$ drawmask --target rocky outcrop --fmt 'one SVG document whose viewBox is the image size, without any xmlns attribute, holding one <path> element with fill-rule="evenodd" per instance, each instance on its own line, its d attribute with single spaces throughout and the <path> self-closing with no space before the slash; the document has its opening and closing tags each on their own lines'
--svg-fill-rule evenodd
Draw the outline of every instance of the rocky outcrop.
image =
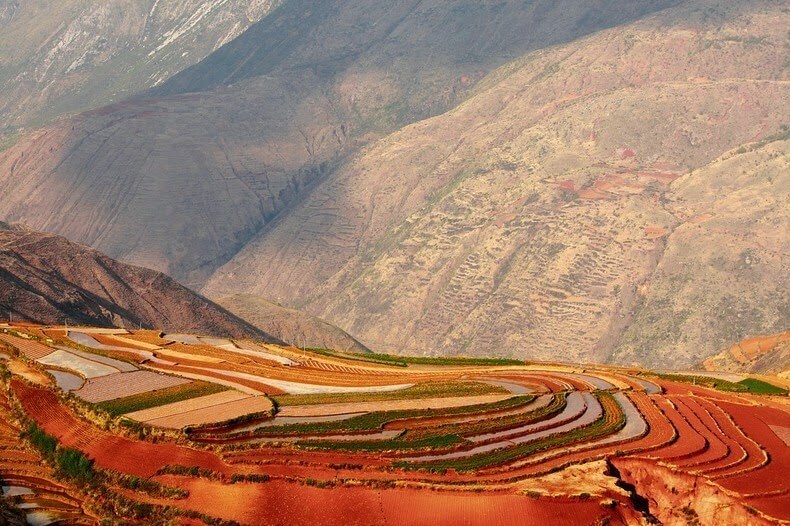
<svg viewBox="0 0 790 526">
<path fill-rule="evenodd" d="M 716 484 L 704 478 L 683 472 L 676 471 L 655 461 L 629 458 L 613 458 L 610 462 L 617 468 L 620 480 L 633 487 L 638 497 L 646 500 L 649 509 L 648 514 L 666 526 L 695 524 L 699 526 L 716 526 L 726 524 L 740 524 L 752 526 L 771 526 L 779 523 L 747 505 L 739 494 L 731 494 Z"/>
<path fill-rule="evenodd" d="M 138 99 L 99 109 L 39 130 L 0 156 L 0 183 L 14 190 L 0 197 L 0 216 L 84 242 L 122 260 L 164 271 L 215 299 L 239 293 L 258 295 L 307 312 L 344 329 L 377 350 L 418 354 L 471 354 L 643 364 L 658 367 L 690 367 L 742 337 L 786 330 L 784 242 L 787 148 L 786 124 L 787 74 L 784 61 L 788 15 L 777 2 L 552 2 L 332 1 L 289 1 L 225 47 Z"/>
<path fill-rule="evenodd" d="M 790 330 L 775 334 L 751 337 L 731 345 L 719 353 L 705 360 L 702 364 L 706 370 L 717 371 L 746 372 L 769 374 L 775 374 L 786 378 L 790 377 Z"/>
</svg>

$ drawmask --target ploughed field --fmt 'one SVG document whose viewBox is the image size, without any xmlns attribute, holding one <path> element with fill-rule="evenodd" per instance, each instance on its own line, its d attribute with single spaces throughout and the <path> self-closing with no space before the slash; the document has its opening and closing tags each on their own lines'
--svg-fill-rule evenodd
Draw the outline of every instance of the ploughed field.
<svg viewBox="0 0 790 526">
<path fill-rule="evenodd" d="M 0 331 L 0 356 L 3 374 L 0 479 L 6 499 L 41 523 L 80 524 L 101 518 L 121 518 L 129 523 L 352 524 L 640 524 L 656 519 L 667 524 L 777 524 L 790 520 L 790 409 L 785 382 L 779 378 L 716 379 L 687 373 L 676 375 L 624 368 L 519 362 L 508 360 L 418 359 L 295 348 L 185 334 L 53 327 L 7 326 Z"/>
</svg>

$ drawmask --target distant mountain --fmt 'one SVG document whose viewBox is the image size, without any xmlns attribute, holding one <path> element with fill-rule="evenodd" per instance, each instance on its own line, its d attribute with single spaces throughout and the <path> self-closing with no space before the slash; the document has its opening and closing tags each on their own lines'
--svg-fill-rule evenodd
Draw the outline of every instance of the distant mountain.
<svg viewBox="0 0 790 526">
<path fill-rule="evenodd" d="M 325 348 L 349 352 L 370 352 L 368 348 L 341 329 L 332 325 L 325 321 L 298 310 L 285 307 L 260 297 L 246 294 L 236 294 L 218 300 L 217 303 L 226 309 L 275 337 L 299 347 L 320 348 Z"/>
<path fill-rule="evenodd" d="M 281 0 L 109 0 L 87 2 L 80 0 L 0 0 L 0 147 L 14 139 L 18 129 L 44 124 L 57 116 L 85 110 L 123 99 L 160 83 L 184 68 L 196 63 L 258 21 L 279 4 Z"/>
<path fill-rule="evenodd" d="M 330 185 L 334 170 L 372 141 L 414 121 L 445 112 L 472 93 L 480 79 L 495 68 L 531 50 L 566 42 L 606 27 L 616 26 L 678 2 L 674 0 L 572 0 L 560 3 L 544 0 L 528 3 L 518 0 L 498 2 L 427 0 L 290 0 L 199 64 L 180 73 L 150 93 L 149 99 L 121 102 L 57 122 L 20 139 L 15 146 L 0 155 L 0 184 L 16 191 L 0 196 L 0 219 L 23 222 L 36 229 L 56 233 L 97 248 L 118 259 L 162 271 L 193 287 L 200 287 L 216 269 L 233 257 L 244 245 L 323 181 Z"/>
<path fill-rule="evenodd" d="M 0 223 L 0 318 L 7 319 L 10 312 L 15 319 L 50 324 L 79 324 L 135 328 L 139 326 L 235 337 L 251 337 L 271 342 L 279 340 L 252 326 L 208 300 L 192 292 L 165 275 L 154 271 L 117 262 L 92 249 L 55 235 L 38 233 L 22 227 Z"/>
</svg>

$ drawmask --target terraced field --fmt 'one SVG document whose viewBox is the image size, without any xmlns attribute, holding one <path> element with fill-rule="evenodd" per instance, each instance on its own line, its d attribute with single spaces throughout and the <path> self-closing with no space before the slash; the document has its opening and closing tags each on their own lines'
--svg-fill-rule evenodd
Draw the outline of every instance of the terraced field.
<svg viewBox="0 0 790 526">
<path fill-rule="evenodd" d="M 2 409 L 12 414 L 14 397 L 24 414 L 65 447 L 82 452 L 109 483 L 106 492 L 145 506 L 150 520 L 225 520 L 248 524 L 274 524 L 295 516 L 316 518 L 315 523 L 402 524 L 408 508 L 410 524 L 495 522 L 499 524 L 637 524 L 656 520 L 668 524 L 779 524 L 790 519 L 790 448 L 785 440 L 790 429 L 790 407 L 780 381 L 769 394 L 721 391 L 698 385 L 693 376 L 652 374 L 648 371 L 553 364 L 496 364 L 452 362 L 445 365 L 365 360 L 329 353 L 188 335 L 158 335 L 145 331 L 126 335 L 86 333 L 72 356 L 118 370 L 130 351 L 149 353 L 129 370 L 89 379 L 76 393 L 82 400 L 78 405 L 67 401 L 53 382 L 29 382 L 41 365 L 23 353 L 4 377 L 11 399 Z M 122 487 L 118 475 L 146 478 L 157 490 Z M 7 458 L 22 461 L 27 453 L 15 451 L 9 443 Z M 350 518 L 344 508 L 353 504 L 360 514 Z M 48 345 L 19 337 L 14 342 Z M 111 421 L 93 422 L 98 413 Z"/>
<path fill-rule="evenodd" d="M 97 519 L 84 510 L 81 500 L 82 496 L 78 490 L 58 478 L 52 469 L 45 465 L 41 456 L 34 448 L 19 438 L 23 431 L 19 424 L 8 417 L 11 401 L 5 391 L 0 391 L 0 407 L 4 412 L 4 417 L 0 423 L 0 485 L 1 495 L 19 508 L 29 524 L 52 524 L 85 525 L 95 524 Z"/>
</svg>

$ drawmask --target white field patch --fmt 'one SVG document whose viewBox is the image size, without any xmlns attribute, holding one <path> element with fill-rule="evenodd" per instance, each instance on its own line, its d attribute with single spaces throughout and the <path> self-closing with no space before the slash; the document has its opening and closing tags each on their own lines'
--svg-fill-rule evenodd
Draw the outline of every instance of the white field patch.
<svg viewBox="0 0 790 526">
<path fill-rule="evenodd" d="M 86 401 L 96 403 L 168 388 L 188 383 L 188 380 L 170 375 L 161 374 L 149 371 L 137 370 L 139 371 L 128 372 L 105 376 L 88 380 L 83 387 L 74 393 Z"/>
<path fill-rule="evenodd" d="M 253 344 L 241 343 L 227 343 L 229 344 L 215 345 L 215 346 L 225 351 L 276 362 L 282 365 L 291 366 L 296 365 L 298 363 L 286 357 L 269 352 Z"/>
<path fill-rule="evenodd" d="M 62 350 L 56 350 L 50 354 L 37 360 L 39 363 L 64 368 L 76 372 L 81 376 L 85 378 L 94 378 L 114 374 L 120 372 L 117 368 L 78 356 L 69 352 Z"/>
<path fill-rule="evenodd" d="M 125 416 L 140 421 L 146 422 L 152 420 L 171 416 L 203 408 L 210 407 L 229 402 L 243 399 L 250 398 L 250 395 L 237 391 L 229 390 L 212 394 L 141 410 L 126 414 Z"/>
<path fill-rule="evenodd" d="M 74 374 L 52 369 L 53 370 L 48 369 L 47 372 L 53 376 L 58 387 L 64 391 L 73 391 L 81 388 L 85 382 L 84 379 Z"/>
<path fill-rule="evenodd" d="M 178 429 L 194 425 L 219 423 L 256 413 L 270 413 L 273 407 L 270 399 L 264 396 L 257 396 L 204 408 L 159 419 L 149 420 L 148 424 L 156 426 Z"/>
<path fill-rule="evenodd" d="M 80 357 L 110 366 L 122 372 L 129 372 L 138 371 L 137 367 L 127 362 L 95 354 L 67 348 L 60 348 L 63 350 Z"/>
<path fill-rule="evenodd" d="M 225 370 L 205 368 L 206 371 L 227 376 L 256 382 L 274 387 L 283 391 L 288 394 L 316 394 L 339 393 L 357 393 L 390 392 L 405 389 L 413 386 L 415 384 L 405 384 L 374 386 L 337 386 L 313 384 L 309 384 L 273 379 L 251 374 Z"/>
</svg>

